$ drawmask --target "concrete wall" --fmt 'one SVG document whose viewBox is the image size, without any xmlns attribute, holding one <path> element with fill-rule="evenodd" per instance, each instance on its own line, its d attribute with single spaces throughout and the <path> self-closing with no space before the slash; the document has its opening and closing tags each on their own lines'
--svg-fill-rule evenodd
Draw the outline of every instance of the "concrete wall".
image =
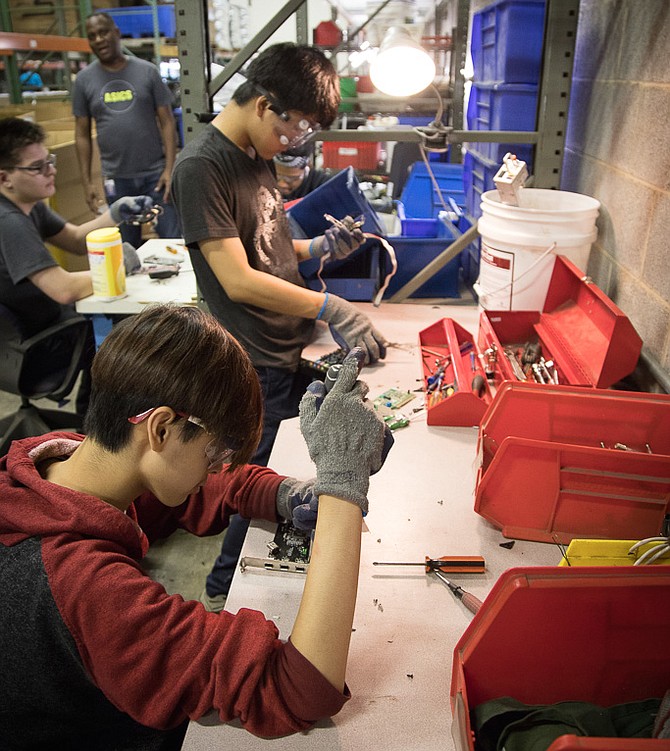
<svg viewBox="0 0 670 751">
<path fill-rule="evenodd" d="M 666 372 L 670 372 L 670 72 L 670 2 L 666 0 L 581 0 L 565 159 L 561 187 L 593 196 L 602 201 L 598 238 L 591 255 L 588 271 L 594 280 L 630 318 L 645 343 L 645 351 L 655 358 Z"/>
</svg>

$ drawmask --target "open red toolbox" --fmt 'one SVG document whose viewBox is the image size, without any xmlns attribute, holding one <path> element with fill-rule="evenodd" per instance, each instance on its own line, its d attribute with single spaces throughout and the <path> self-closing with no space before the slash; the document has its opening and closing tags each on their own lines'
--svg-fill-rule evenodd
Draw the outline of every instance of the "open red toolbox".
<svg viewBox="0 0 670 751">
<path fill-rule="evenodd" d="M 495 384 L 505 380 L 519 380 L 519 370 L 510 359 L 516 357 L 518 366 L 523 367 L 518 357 L 520 351 L 527 342 L 538 344 L 545 359 L 554 363 L 558 383 L 606 388 L 628 375 L 634 370 L 641 351 L 642 341 L 630 321 L 621 310 L 566 257 L 557 255 L 544 306 L 542 311 L 485 311 L 481 314 L 478 337 L 478 345 L 481 352 L 495 353 L 487 359 L 492 362 Z M 532 380 L 532 374 L 526 373 L 526 380 Z"/>
<path fill-rule="evenodd" d="M 567 544 L 575 537 L 615 539 L 638 539 L 659 534 L 664 515 L 670 512 L 670 395 L 536 384 L 507 381 L 500 386 L 481 422 L 478 443 L 478 469 L 474 510 L 499 528 L 506 537 Z"/>
<path fill-rule="evenodd" d="M 426 393 L 427 421 L 429 425 L 471 426 L 478 424 L 491 401 L 495 387 L 506 381 L 534 382 L 532 373 L 520 356 L 525 344 L 537 347 L 545 361 L 552 364 L 552 374 L 560 384 L 607 388 L 633 371 L 640 355 L 642 341 L 626 315 L 567 258 L 557 255 L 543 311 L 482 311 L 476 337 L 451 319 L 445 317 L 419 333 L 422 360 L 422 373 Z M 431 387 L 437 376 L 441 376 L 439 387 Z"/>
<path fill-rule="evenodd" d="M 553 704 L 564 701 L 583 701 L 604 707 L 665 696 L 670 674 L 670 651 L 667 644 L 670 631 L 670 566 L 637 567 L 521 568 L 508 570 L 498 580 L 454 649 L 451 685 L 452 733 L 457 751 L 472 751 L 477 748 L 472 711 L 485 702 L 507 696 L 527 704 Z M 562 735 L 549 746 L 548 751 L 670 751 L 670 740 L 603 738 Z"/>
</svg>

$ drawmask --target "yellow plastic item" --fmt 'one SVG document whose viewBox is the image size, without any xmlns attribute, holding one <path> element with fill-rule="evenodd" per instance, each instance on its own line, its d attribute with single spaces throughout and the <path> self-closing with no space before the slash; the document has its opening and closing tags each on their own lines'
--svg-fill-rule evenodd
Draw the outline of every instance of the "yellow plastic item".
<svg viewBox="0 0 670 751">
<path fill-rule="evenodd" d="M 87 234 L 86 241 L 93 286 L 93 294 L 98 298 L 109 301 L 126 296 L 126 279 L 121 236 L 117 227 L 95 229 Z"/>
<path fill-rule="evenodd" d="M 573 539 L 568 546 L 566 554 L 571 566 L 626 566 L 633 565 L 637 559 L 652 547 L 655 543 L 649 543 L 637 549 L 633 554 L 629 555 L 628 551 L 638 540 Z M 651 565 L 670 565 L 670 553 L 667 553 Z M 568 566 L 566 559 L 562 558 L 558 566 Z"/>
</svg>

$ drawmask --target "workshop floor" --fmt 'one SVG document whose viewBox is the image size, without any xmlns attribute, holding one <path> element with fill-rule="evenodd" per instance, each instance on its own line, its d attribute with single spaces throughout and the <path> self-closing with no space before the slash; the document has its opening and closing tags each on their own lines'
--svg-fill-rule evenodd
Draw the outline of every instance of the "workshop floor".
<svg viewBox="0 0 670 751">
<path fill-rule="evenodd" d="M 199 538 L 184 532 L 178 532 L 166 540 L 154 544 L 144 560 L 145 569 L 150 576 L 161 583 L 170 594 L 179 593 L 186 599 L 199 599 L 204 587 L 206 577 L 220 549 L 223 535 L 206 538 Z M 0 420 L 14 412 L 20 403 L 20 399 L 12 394 L 0 391 Z M 52 410 L 56 404 L 47 400 L 38 400 L 35 404 Z M 64 410 L 73 409 L 71 403 L 64 407 Z"/>
</svg>

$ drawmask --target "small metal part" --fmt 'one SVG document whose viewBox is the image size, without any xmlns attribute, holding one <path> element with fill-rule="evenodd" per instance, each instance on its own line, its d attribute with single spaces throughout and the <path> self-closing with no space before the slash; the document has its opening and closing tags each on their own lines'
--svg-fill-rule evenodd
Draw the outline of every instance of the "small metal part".
<svg viewBox="0 0 670 751">
<path fill-rule="evenodd" d="M 240 570 L 244 573 L 247 568 L 257 568 L 272 572 L 295 573 L 306 574 L 309 567 L 309 562 L 297 562 L 285 560 L 277 560 L 269 558 L 262 558 L 245 556 L 240 559 Z"/>
<path fill-rule="evenodd" d="M 526 381 L 526 376 L 523 371 L 516 357 L 516 356 L 512 350 L 506 348 L 504 352 L 510 363 L 515 376 L 518 380 L 522 381 Z"/>
</svg>

